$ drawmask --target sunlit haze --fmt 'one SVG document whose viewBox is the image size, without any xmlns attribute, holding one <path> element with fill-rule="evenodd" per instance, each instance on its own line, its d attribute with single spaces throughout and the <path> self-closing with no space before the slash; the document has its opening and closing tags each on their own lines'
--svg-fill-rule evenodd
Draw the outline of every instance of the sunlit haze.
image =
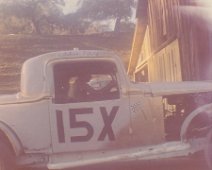
<svg viewBox="0 0 212 170">
<path fill-rule="evenodd" d="M 201 26 L 207 27 L 211 30 L 212 30 L 211 26 L 212 22 L 212 1 L 210 0 L 196 0 L 197 6 L 181 6 L 180 9 L 183 14 L 198 18 L 202 20 L 203 22 L 204 20 L 204 25 Z"/>
<path fill-rule="evenodd" d="M 65 0 L 65 6 L 63 8 L 63 13 L 65 14 L 74 13 L 75 12 L 80 8 L 81 4 L 79 1 L 80 0 Z"/>
</svg>

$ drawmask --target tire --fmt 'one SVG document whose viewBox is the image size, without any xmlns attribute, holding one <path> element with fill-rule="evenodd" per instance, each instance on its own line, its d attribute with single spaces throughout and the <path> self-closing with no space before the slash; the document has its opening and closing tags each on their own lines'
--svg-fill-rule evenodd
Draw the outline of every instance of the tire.
<svg viewBox="0 0 212 170">
<path fill-rule="evenodd" d="M 13 170 L 17 169 L 15 167 L 15 161 L 14 157 L 15 158 L 13 154 L 9 148 L 8 147 L 8 146 L 2 143 L 0 143 L 0 170 Z"/>
<path fill-rule="evenodd" d="M 206 142 L 206 143 L 204 151 L 205 158 L 207 166 L 209 170 L 212 170 L 212 131 L 211 129 L 207 135 Z"/>
</svg>

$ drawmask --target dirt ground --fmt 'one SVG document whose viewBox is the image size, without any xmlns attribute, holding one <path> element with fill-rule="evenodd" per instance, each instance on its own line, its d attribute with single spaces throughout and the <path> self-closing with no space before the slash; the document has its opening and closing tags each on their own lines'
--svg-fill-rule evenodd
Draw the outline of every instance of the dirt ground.
<svg viewBox="0 0 212 170">
<path fill-rule="evenodd" d="M 116 52 L 123 60 L 126 67 L 129 58 L 132 41 L 132 33 L 121 33 L 117 34 L 107 33 L 102 34 L 82 35 L 69 36 L 65 35 L 61 36 L 49 36 L 27 35 L 1 35 L 0 38 L 0 94 L 13 93 L 19 91 L 20 76 L 20 72 L 23 62 L 29 58 L 34 57 L 41 54 L 49 52 L 67 50 L 71 50 L 74 48 L 78 48 L 82 50 L 111 50 Z"/>
</svg>

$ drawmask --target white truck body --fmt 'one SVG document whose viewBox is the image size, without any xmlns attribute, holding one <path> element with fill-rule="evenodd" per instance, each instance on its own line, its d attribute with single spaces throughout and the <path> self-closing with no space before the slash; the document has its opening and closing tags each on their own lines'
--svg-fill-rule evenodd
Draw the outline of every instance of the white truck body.
<svg viewBox="0 0 212 170">
<path fill-rule="evenodd" d="M 180 128 L 173 133 L 177 135 L 172 138 L 172 135 L 165 131 L 167 110 L 173 110 L 175 114 L 178 101 L 174 104 L 168 104 L 171 109 L 164 110 L 168 101 L 170 96 L 199 96 L 199 94 L 207 94 L 212 92 L 212 82 L 187 82 L 165 83 L 132 83 L 128 79 L 123 66 L 119 58 L 114 54 L 110 52 L 100 51 L 76 51 L 55 52 L 46 54 L 30 59 L 24 63 L 21 75 L 21 89 L 19 93 L 14 95 L 1 96 L 0 101 L 0 139 L 4 139 L 14 152 L 17 165 L 22 166 L 46 166 L 50 169 L 59 169 L 103 163 L 122 161 L 140 160 L 166 158 L 182 156 L 187 156 L 198 151 L 202 151 L 206 142 L 206 135 L 195 136 L 187 134 L 193 119 L 198 115 L 204 112 L 209 117 L 211 117 L 211 100 L 201 103 L 200 107 L 195 106 L 193 110 L 185 115 L 180 123 Z M 56 92 L 58 87 L 62 91 L 62 82 L 63 76 L 69 76 L 69 84 L 74 82 L 76 78 L 84 70 L 90 73 L 94 78 L 104 76 L 111 76 L 115 77 L 116 83 L 109 92 L 112 96 L 106 97 L 102 94 L 96 94 L 97 98 L 90 95 L 88 100 L 75 100 L 72 96 L 72 100 L 59 99 L 62 92 Z M 198 129 L 209 128 L 208 123 L 204 126 Z M 183 108 L 180 112 L 185 113 L 187 109 Z M 70 66 L 70 74 L 68 72 Z"/>
</svg>

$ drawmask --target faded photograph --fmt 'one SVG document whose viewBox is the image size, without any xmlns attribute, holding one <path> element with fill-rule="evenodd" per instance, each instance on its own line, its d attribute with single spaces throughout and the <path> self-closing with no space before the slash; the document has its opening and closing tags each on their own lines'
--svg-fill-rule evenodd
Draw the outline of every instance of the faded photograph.
<svg viewBox="0 0 212 170">
<path fill-rule="evenodd" d="M 0 170 L 130 170 L 212 170 L 212 22 L 212 0 L 0 0 Z"/>
</svg>

